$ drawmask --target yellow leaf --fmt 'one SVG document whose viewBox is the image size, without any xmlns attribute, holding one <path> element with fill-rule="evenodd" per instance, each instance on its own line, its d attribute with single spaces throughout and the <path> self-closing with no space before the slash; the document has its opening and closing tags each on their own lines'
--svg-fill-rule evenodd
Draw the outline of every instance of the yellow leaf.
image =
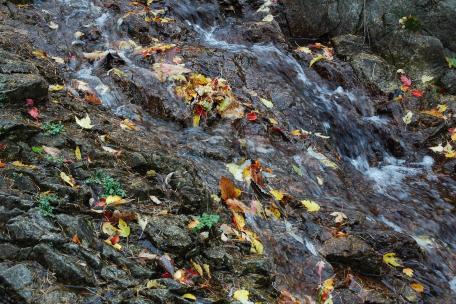
<svg viewBox="0 0 456 304">
<path fill-rule="evenodd" d="M 410 277 L 412 277 L 414 273 L 413 269 L 409 268 L 404 268 L 402 271 L 404 274 Z"/>
<path fill-rule="evenodd" d="M 126 201 L 120 196 L 116 196 L 118 195 L 113 196 L 109 195 L 111 196 L 106 197 L 106 204 L 109 205 L 115 205 L 113 206 L 120 205 L 126 203 Z"/>
<path fill-rule="evenodd" d="M 102 232 L 110 236 L 113 236 L 117 234 L 118 230 L 117 228 L 113 226 L 110 222 L 104 222 L 102 225 Z"/>
<path fill-rule="evenodd" d="M 48 89 L 50 93 L 51 92 L 56 92 L 61 91 L 65 88 L 64 85 L 50 85 Z"/>
<path fill-rule="evenodd" d="M 128 237 L 130 234 L 130 228 L 126 222 L 122 219 L 119 219 L 118 228 L 119 226 L 119 235 L 123 237 Z"/>
<path fill-rule="evenodd" d="M 281 201 L 283 199 L 284 195 L 284 193 L 278 190 L 270 190 L 270 192 L 274 198 L 278 201 Z"/>
<path fill-rule="evenodd" d="M 410 286 L 413 289 L 417 292 L 419 293 L 423 293 L 424 291 L 424 287 L 421 283 L 417 282 L 413 282 L 415 283 L 411 283 Z"/>
<path fill-rule="evenodd" d="M 91 123 L 91 120 L 88 114 L 86 114 L 86 117 L 82 119 L 79 119 L 79 118 L 75 116 L 76 123 L 82 128 L 85 129 L 92 129 L 94 127 Z"/>
<path fill-rule="evenodd" d="M 310 212 L 316 212 L 320 210 L 320 205 L 315 202 L 311 200 L 301 200 L 302 205 L 307 208 L 307 211 Z"/>
<path fill-rule="evenodd" d="M 41 50 L 35 50 L 31 52 L 33 53 L 32 54 L 37 58 L 42 59 L 47 57 L 47 56 L 46 52 L 45 52 Z"/>
<path fill-rule="evenodd" d="M 118 243 L 117 243 L 113 245 L 109 239 L 105 240 L 105 243 L 112 246 L 113 247 L 118 250 L 121 250 L 122 246 Z"/>
<path fill-rule="evenodd" d="M 193 294 L 187 293 L 183 295 L 182 294 L 182 298 L 193 301 L 197 301 L 195 300 L 197 299 Z"/>
<path fill-rule="evenodd" d="M 32 170 L 38 168 L 34 165 L 27 165 L 23 163 L 20 161 L 15 161 L 11 164 L 16 167 L 30 169 Z"/>
<path fill-rule="evenodd" d="M 201 116 L 197 114 L 196 113 L 193 117 L 193 127 L 195 127 L 195 128 L 199 126 L 200 122 L 200 120 Z"/>
<path fill-rule="evenodd" d="M 301 52 L 307 54 L 312 54 L 312 52 L 310 48 L 306 47 L 297 47 L 299 48 L 295 49 L 295 52 Z"/>
<path fill-rule="evenodd" d="M 301 130 L 297 129 L 296 130 L 292 130 L 291 133 L 293 136 L 300 136 L 302 134 Z"/>
<path fill-rule="evenodd" d="M 264 253 L 264 247 L 262 243 L 256 239 L 254 238 L 252 238 L 251 241 L 251 247 L 250 252 L 253 253 L 261 255 Z"/>
<path fill-rule="evenodd" d="M 445 104 L 441 104 L 437 106 L 437 110 L 441 113 L 444 113 L 447 109 L 447 105 Z"/>
<path fill-rule="evenodd" d="M 203 268 L 206 273 L 208 278 L 211 278 L 211 274 L 210 267 L 208 264 L 203 264 Z"/>
<path fill-rule="evenodd" d="M 147 6 L 150 6 L 153 2 L 153 0 L 147 0 Z"/>
<path fill-rule="evenodd" d="M 231 174 L 232 174 L 235 179 L 239 181 L 243 181 L 243 166 L 240 166 L 234 163 L 230 163 L 225 165 L 227 166 L 226 167 Z"/>
<path fill-rule="evenodd" d="M 271 204 L 271 206 L 266 208 L 266 214 L 275 218 L 275 219 L 279 219 L 281 218 L 281 214 L 279 209 L 277 208 L 275 204 Z"/>
<path fill-rule="evenodd" d="M 246 223 L 244 217 L 240 214 L 234 211 L 232 211 L 233 217 L 233 221 L 235 224 L 237 228 L 237 229 L 242 231 L 244 228 Z"/>
<path fill-rule="evenodd" d="M 149 280 L 146 285 L 147 288 L 156 289 L 160 289 L 164 287 L 158 282 L 158 280 L 154 279 L 156 280 Z"/>
<path fill-rule="evenodd" d="M 238 301 L 248 301 L 249 293 L 249 291 L 240 289 L 240 290 L 235 291 L 233 295 L 233 298 Z"/>
<path fill-rule="evenodd" d="M 200 276 L 203 276 L 204 275 L 203 270 L 203 268 L 199 264 L 192 261 L 191 261 L 193 268 L 197 271 Z"/>
<path fill-rule="evenodd" d="M 401 260 L 398 258 L 397 258 L 395 253 L 387 253 L 383 255 L 383 262 L 391 266 L 397 267 L 401 267 Z"/>
<path fill-rule="evenodd" d="M 81 147 L 77 146 L 74 153 L 75 153 L 75 156 L 76 160 L 80 161 L 81 159 L 82 161 L 82 157 L 81 153 L 80 148 Z"/>
<path fill-rule="evenodd" d="M 309 64 L 309 67 L 311 67 L 316 63 L 325 59 L 325 56 L 320 54 L 321 55 L 318 55 L 311 60 Z"/>
<path fill-rule="evenodd" d="M 451 135 L 451 139 L 452 141 L 456 141 L 456 131 L 454 132 L 452 132 Z"/>
<path fill-rule="evenodd" d="M 75 179 L 71 176 L 68 175 L 63 172 L 61 172 L 60 175 L 61 179 L 72 187 L 76 187 L 76 183 Z"/>
<path fill-rule="evenodd" d="M 324 292 L 329 293 L 333 291 L 334 287 L 334 278 L 329 278 L 323 282 L 322 287 L 324 291 Z"/>
</svg>

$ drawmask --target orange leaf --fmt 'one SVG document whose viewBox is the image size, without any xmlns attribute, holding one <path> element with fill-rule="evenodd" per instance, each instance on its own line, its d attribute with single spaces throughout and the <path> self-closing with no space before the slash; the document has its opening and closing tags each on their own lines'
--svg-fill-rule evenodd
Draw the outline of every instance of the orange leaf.
<svg viewBox="0 0 456 304">
<path fill-rule="evenodd" d="M 245 225 L 246 225 L 244 217 L 240 214 L 234 211 L 232 211 L 233 216 L 232 218 L 233 222 L 236 226 L 238 230 L 244 230 Z"/>
<path fill-rule="evenodd" d="M 72 242 L 73 242 L 77 244 L 81 244 L 81 242 L 78 236 L 77 235 L 76 233 L 72 238 Z"/>
<path fill-rule="evenodd" d="M 101 105 L 102 103 L 101 99 L 94 94 L 89 92 L 87 92 L 84 98 L 87 103 L 94 105 Z"/>
<path fill-rule="evenodd" d="M 423 92 L 421 90 L 415 89 L 416 90 L 412 90 L 411 93 L 412 95 L 419 98 L 424 96 Z"/>
<path fill-rule="evenodd" d="M 0 168 L 2 168 L 6 167 L 6 164 L 1 161 L 0 162 Z"/>
<path fill-rule="evenodd" d="M 228 199 L 235 199 L 239 197 L 241 193 L 241 189 L 236 188 L 234 184 L 229 178 L 222 176 L 220 180 L 219 185 L 221 192 L 221 196 L 224 201 Z"/>
<path fill-rule="evenodd" d="M 419 293 L 423 293 L 424 291 L 424 287 L 421 283 L 417 282 L 413 282 L 415 283 L 411 283 L 410 286 L 413 289 L 417 292 Z"/>
<path fill-rule="evenodd" d="M 120 239 L 119 235 L 116 235 L 110 238 L 110 240 L 111 244 L 113 245 L 117 244 L 120 240 Z"/>
</svg>

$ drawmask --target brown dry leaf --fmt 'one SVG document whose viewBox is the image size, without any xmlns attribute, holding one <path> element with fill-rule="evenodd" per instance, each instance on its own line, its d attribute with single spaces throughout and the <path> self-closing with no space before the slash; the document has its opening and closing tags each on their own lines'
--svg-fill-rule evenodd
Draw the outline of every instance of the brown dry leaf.
<svg viewBox="0 0 456 304">
<path fill-rule="evenodd" d="M 77 244 L 81 244 L 81 242 L 77 234 L 75 234 L 74 236 L 73 234 L 72 241 L 72 242 Z"/>
<path fill-rule="evenodd" d="M 440 119 L 444 119 L 445 117 L 441 111 L 440 112 L 438 108 L 434 108 L 430 110 L 421 111 L 422 114 L 424 114 L 432 116 Z"/>
<path fill-rule="evenodd" d="M 95 94 L 93 93 L 87 92 L 84 97 L 84 100 L 88 103 L 94 105 L 101 105 L 102 103 L 101 99 Z"/>
<path fill-rule="evenodd" d="M 221 192 L 221 198 L 225 201 L 228 199 L 235 199 L 241 196 L 241 190 L 235 187 L 234 183 L 228 178 L 223 176 L 222 176 L 220 180 L 219 185 Z"/>
<path fill-rule="evenodd" d="M 234 211 L 232 211 L 233 216 L 232 218 L 233 222 L 236 226 L 237 229 L 242 231 L 243 230 L 244 230 L 245 225 L 246 225 L 244 217 L 240 214 Z"/>
<path fill-rule="evenodd" d="M 248 207 L 242 202 L 236 199 L 228 199 L 227 198 L 226 203 L 230 210 L 238 212 L 244 213 L 250 210 L 250 208 Z"/>
<path fill-rule="evenodd" d="M 49 155 L 53 157 L 57 157 L 61 152 L 59 149 L 53 147 L 43 146 L 42 147 L 44 152 Z"/>
</svg>

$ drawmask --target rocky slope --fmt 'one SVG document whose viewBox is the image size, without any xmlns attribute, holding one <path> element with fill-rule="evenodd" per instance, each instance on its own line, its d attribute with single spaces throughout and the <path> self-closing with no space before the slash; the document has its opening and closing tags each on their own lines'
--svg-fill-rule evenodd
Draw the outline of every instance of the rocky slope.
<svg viewBox="0 0 456 304">
<path fill-rule="evenodd" d="M 451 303 L 455 296 L 455 161 L 438 154 L 429 157 L 429 147 L 450 140 L 446 130 L 454 125 L 453 72 L 445 58 L 452 58 L 456 47 L 452 34 L 456 11 L 452 1 L 375 1 L 122 1 L 1 1 L 0 13 L 0 303 L 338 303 Z M 415 86 L 423 76 L 432 77 L 433 85 L 418 87 L 426 96 L 418 97 L 399 89 L 402 85 L 395 70 L 403 68 Z M 418 30 L 401 29 L 398 19 L 413 14 L 423 23 Z M 334 46 L 335 54 L 309 66 L 311 60 L 329 48 L 312 44 L 317 41 Z M 444 102 L 446 118 L 419 114 Z M 242 193 L 221 181 L 222 175 L 231 180 Z M 409 109 L 416 113 L 407 125 L 403 118 Z M 76 123 L 88 115 L 90 126 Z M 219 215 L 218 220 L 209 220 L 203 214 Z M 401 260 L 385 259 L 391 252 Z M 205 219 L 211 223 L 194 228 Z M 304 52 L 294 50 L 299 46 L 305 47 Z M 200 126 L 193 127 L 196 116 Z"/>
</svg>

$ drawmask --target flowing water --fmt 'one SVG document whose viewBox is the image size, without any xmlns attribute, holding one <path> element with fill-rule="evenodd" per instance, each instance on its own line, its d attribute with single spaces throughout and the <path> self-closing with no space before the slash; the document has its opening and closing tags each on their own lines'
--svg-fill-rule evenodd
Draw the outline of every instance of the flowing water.
<svg viewBox="0 0 456 304">
<path fill-rule="evenodd" d="M 308 141 L 284 139 L 252 124 L 233 127 L 230 122 L 220 122 L 204 128 L 188 128 L 188 112 L 184 103 L 175 97 L 170 87 L 157 81 L 150 68 L 150 63 L 138 59 L 133 48 L 119 47 L 121 41 L 139 44 L 130 34 L 129 16 L 125 17 L 128 1 L 118 1 L 116 10 L 96 0 L 55 0 L 37 3 L 47 21 L 52 20 L 60 26 L 46 40 L 36 35 L 33 42 L 53 56 L 70 57 L 71 61 L 67 65 L 66 81 L 76 80 L 85 81 L 115 114 L 132 118 L 154 132 L 156 140 L 171 148 L 182 157 L 195 162 L 203 179 L 215 191 L 219 176 L 228 174 L 224 164 L 246 157 L 259 160 L 273 171 L 272 183 L 296 197 L 309 198 L 346 213 L 359 212 L 366 216 L 368 226 L 385 225 L 394 231 L 410 235 L 425 252 L 427 261 L 418 278 L 438 292 L 451 288 L 456 298 L 456 218 L 454 208 L 456 183 L 447 176 L 432 171 L 433 161 L 431 156 L 413 151 L 405 140 L 397 139 L 403 134 L 392 116 L 376 114 L 375 104 L 367 94 L 355 86 L 344 86 L 324 79 L 293 55 L 283 43 L 271 41 L 252 42 L 242 31 L 243 19 L 253 18 L 256 13 L 238 18 L 221 16 L 221 7 L 209 1 L 205 4 L 197 5 L 187 1 L 167 1 L 172 17 L 178 18 L 181 34 L 179 38 L 170 31 L 168 42 L 177 43 L 184 61 L 190 68 L 212 76 L 222 76 L 230 82 L 235 93 L 243 99 L 248 99 L 247 91 L 253 90 L 273 100 L 275 106 L 270 113 L 286 130 L 303 129 L 329 136 L 328 140 L 313 135 Z M 268 255 L 273 258 L 278 276 L 276 288 L 285 288 L 299 295 L 311 294 L 320 280 L 308 269 L 314 269 L 319 257 L 320 243 L 315 235 L 309 234 L 306 220 L 294 217 L 281 221 L 266 221 L 249 216 L 248 220 L 262 238 Z M 140 93 L 130 96 L 107 72 L 115 65 L 131 77 Z M 337 171 L 321 164 L 323 147 L 327 148 L 327 152 L 340 157 Z M 109 52 L 104 59 L 92 62 L 83 59 L 82 54 L 95 51 Z M 233 148 L 241 137 L 245 140 L 246 149 L 243 154 Z M 79 31 L 90 32 L 95 37 L 83 41 L 74 34 Z M 302 176 L 294 176 L 290 165 L 297 165 L 303 172 Z M 269 10 L 267 5 L 256 9 L 261 12 Z"/>
</svg>

